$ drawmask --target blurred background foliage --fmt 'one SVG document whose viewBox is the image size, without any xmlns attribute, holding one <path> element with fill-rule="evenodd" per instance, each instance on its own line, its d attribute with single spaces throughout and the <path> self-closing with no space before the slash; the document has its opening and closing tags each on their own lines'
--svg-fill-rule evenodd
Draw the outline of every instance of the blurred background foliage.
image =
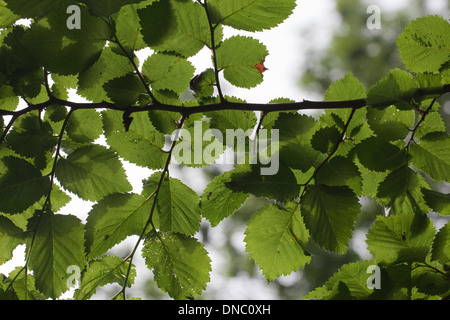
<svg viewBox="0 0 450 320">
<path fill-rule="evenodd" d="M 198 237 L 205 245 L 210 254 L 213 270 L 211 281 L 199 299 L 300 299 L 310 291 L 323 284 L 345 263 L 372 258 L 365 250 L 365 234 L 377 215 L 384 214 L 384 208 L 376 204 L 373 199 L 365 198 L 361 199 L 362 211 L 356 225 L 354 235 L 347 253 L 343 255 L 327 252 L 312 243 L 309 247 L 309 252 L 314 255 L 310 264 L 303 270 L 269 283 L 265 280 L 258 268 L 245 252 L 244 233 L 246 225 L 252 214 L 265 204 L 267 200 L 250 197 L 236 213 L 223 221 L 213 229 L 205 221 Z M 299 50 L 308 62 L 299 73 L 299 84 L 304 90 L 323 96 L 326 90 L 334 81 L 351 72 L 368 88 L 386 75 L 393 68 L 405 69 L 401 62 L 395 40 L 409 22 L 420 16 L 437 13 L 427 11 L 427 0 L 407 0 L 407 5 L 395 11 L 381 9 L 382 28 L 378 30 L 370 30 L 365 26 L 368 18 L 367 8 L 371 3 L 359 0 L 336 0 L 335 5 L 336 18 L 340 20 L 340 27 L 334 30 L 331 40 L 325 48 L 302 46 Z M 144 284 L 139 287 L 140 292 L 135 294 L 145 299 L 170 299 L 158 289 L 150 274 Z M 221 168 L 212 166 L 201 170 L 206 184 L 222 172 Z M 449 97 L 439 100 L 443 106 L 441 114 L 449 129 L 450 117 Z M 314 37 L 314 31 L 304 27 L 298 32 L 302 40 Z M 180 174 L 185 179 L 193 177 L 188 168 L 182 168 Z M 448 185 L 434 185 L 442 191 L 448 193 L 450 189 Z M 114 292 L 113 288 L 105 287 L 105 293 L 108 297 Z M 435 223 L 439 223 L 439 217 L 435 217 Z M 450 7 L 447 0 L 447 13 Z"/>
</svg>

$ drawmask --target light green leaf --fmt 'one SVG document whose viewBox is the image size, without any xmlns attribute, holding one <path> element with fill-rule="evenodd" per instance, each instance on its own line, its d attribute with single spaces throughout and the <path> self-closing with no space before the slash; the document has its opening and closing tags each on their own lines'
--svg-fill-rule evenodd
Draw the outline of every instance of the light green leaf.
<svg viewBox="0 0 450 320">
<path fill-rule="evenodd" d="M 374 108 L 367 108 L 367 121 L 373 131 L 378 137 L 389 141 L 393 141 L 401 139 L 405 139 L 410 132 L 410 128 L 412 128 L 415 122 L 415 114 L 414 110 L 405 110 L 407 111 L 398 110 L 394 105 L 381 110 Z"/>
<path fill-rule="evenodd" d="M 88 265 L 86 270 L 82 275 L 80 286 L 74 293 L 74 299 L 79 300 L 87 300 L 94 294 L 95 294 L 98 288 L 111 283 L 117 283 L 123 287 L 125 279 L 127 279 L 127 287 L 131 286 L 134 282 L 136 271 L 134 266 L 132 266 L 130 274 L 127 276 L 129 265 L 129 261 L 125 261 L 121 258 L 113 256 L 104 256 L 99 259 L 92 262 Z"/>
<path fill-rule="evenodd" d="M 432 246 L 432 259 L 439 261 L 443 265 L 450 263 L 450 223 L 448 223 L 440 229 L 436 235 L 435 239 Z"/>
<path fill-rule="evenodd" d="M 410 23 L 403 31 L 397 39 L 397 44 L 399 48 L 401 57 L 407 68 L 414 72 L 438 72 L 442 65 L 450 60 L 450 24 L 442 17 L 436 15 L 434 16 L 427 16 L 419 18 Z"/>
<path fill-rule="evenodd" d="M 65 159 L 61 158 L 58 162 L 56 169 L 56 177 L 65 189 L 76 194 L 84 200 L 97 201 L 110 194 L 115 193 L 121 193 L 131 191 L 131 186 L 127 179 L 125 172 L 118 157 L 114 152 L 99 145 L 93 145 L 82 147 L 76 150 Z"/>
<path fill-rule="evenodd" d="M 71 215 L 57 215 L 52 212 L 45 212 L 40 216 L 36 216 L 29 224 L 29 231 L 36 230 L 33 244 L 33 248 L 29 260 L 29 264 L 34 273 L 37 289 L 49 297 L 53 298 L 57 298 L 64 292 L 69 289 L 70 282 L 68 278 L 71 274 L 67 271 L 69 266 L 75 266 L 82 270 L 85 264 L 84 243 L 84 230 L 83 225 L 79 219 Z"/>
<path fill-rule="evenodd" d="M 410 149 L 412 157 L 411 162 L 416 168 L 424 172 L 437 181 L 443 182 L 445 181 L 450 182 L 450 139 L 446 132 L 433 132 L 424 136 L 415 144 L 411 144 Z"/>
<path fill-rule="evenodd" d="M 135 50 L 140 50 L 145 48 L 146 46 L 141 33 L 141 29 L 139 17 L 135 5 L 124 5 L 120 10 L 118 14 L 115 19 L 116 23 L 115 27 L 116 29 L 116 35 L 119 42 L 126 50 L 132 57 Z"/>
<path fill-rule="evenodd" d="M 248 194 L 239 192 L 234 192 L 228 188 L 227 188 L 225 184 L 230 182 L 233 171 L 228 171 L 214 178 L 206 187 L 201 198 L 201 214 L 210 222 L 213 227 L 217 226 L 221 221 L 232 214 L 242 206 L 242 205 L 249 196 Z"/>
<path fill-rule="evenodd" d="M 366 90 L 364 86 L 352 73 L 348 73 L 342 78 L 334 82 L 327 90 L 324 99 L 326 101 L 344 101 L 349 100 L 362 99 L 366 98 Z"/>
<path fill-rule="evenodd" d="M 424 262 L 426 257 L 430 251 L 435 234 L 435 229 L 431 220 L 426 215 L 420 215 L 410 212 L 399 215 L 384 217 L 379 215 L 367 234 L 367 239 L 368 249 L 379 263 L 385 265 L 390 265 L 405 262 Z"/>
<path fill-rule="evenodd" d="M 190 81 L 194 75 L 195 69 L 189 61 L 183 58 L 172 55 L 162 53 L 150 55 L 144 63 L 142 69 L 143 72 L 147 77 L 153 90 L 163 90 L 167 89 L 179 94 L 185 91 L 189 87 Z"/>
<path fill-rule="evenodd" d="M 15 23 L 19 18 L 20 20 L 20 16 L 11 11 L 10 9 L 6 7 L 7 3 L 4 0 L 0 1 L 0 28 L 5 28 L 10 26 Z"/>
<path fill-rule="evenodd" d="M 2 86 L 0 86 L 0 101 L 1 109 L 4 110 L 14 111 L 17 107 L 19 103 L 19 97 L 14 93 L 14 89 L 10 86 L 6 85 Z"/>
<path fill-rule="evenodd" d="M 195 192 L 179 180 L 178 179 L 165 177 L 161 185 L 158 195 L 157 202 L 157 206 L 160 219 L 160 230 L 164 232 L 169 231 L 181 233 L 187 235 L 193 235 L 199 230 L 201 219 L 199 208 L 199 197 Z M 160 172 L 153 174 L 155 175 L 149 179 L 153 181 L 160 178 Z"/>
<path fill-rule="evenodd" d="M 41 176 L 41 172 L 28 162 L 22 159 L 11 156 L 8 156 L 0 159 L 0 212 L 10 213 L 13 214 L 22 212 L 39 200 L 48 192 L 49 184 L 49 178 Z"/>
<path fill-rule="evenodd" d="M 310 186 L 307 190 L 301 202 L 301 211 L 306 225 L 309 230 L 314 241 L 319 244 L 322 248 L 343 254 L 347 249 L 347 245 L 353 231 L 355 222 L 357 217 L 360 212 L 360 205 L 358 199 L 351 189 L 347 187 L 332 187 L 324 185 Z"/>
<path fill-rule="evenodd" d="M 421 189 L 423 187 L 428 188 L 422 177 L 412 170 L 406 165 L 405 165 L 388 174 L 388 176 L 379 184 L 377 196 L 377 201 L 386 207 L 390 208 L 390 213 L 391 215 L 407 213 L 427 213 L 429 209 L 426 204 Z"/>
<path fill-rule="evenodd" d="M 265 29 L 269 29 L 277 26 L 290 16 L 296 6 L 296 0 L 230 0 L 226 1 L 220 0 L 210 0 L 208 3 L 208 9 L 212 16 L 213 23 L 221 23 L 237 29 L 249 31 L 261 31 Z"/>
<path fill-rule="evenodd" d="M 225 79 L 237 87 L 250 88 L 254 87 L 263 81 L 262 73 L 257 69 L 256 65 L 264 61 L 268 54 L 267 48 L 257 40 L 249 37 L 241 36 L 234 36 L 225 40 L 216 51 L 218 69 L 223 70 Z"/>
<path fill-rule="evenodd" d="M 309 233 L 305 226 L 297 204 L 295 203 L 288 203 L 285 207 L 281 208 L 276 205 L 265 206 L 253 215 L 247 226 L 245 233 L 246 250 L 259 266 L 268 282 L 280 276 L 289 274 L 303 268 L 309 263 L 311 259 L 305 248 L 309 238 Z"/>
<path fill-rule="evenodd" d="M 394 105 L 401 110 L 410 110 L 415 107 L 410 103 L 417 93 L 419 88 L 417 83 L 411 74 L 399 69 L 394 69 L 390 71 L 389 75 L 384 78 L 370 88 L 367 95 L 367 105 L 380 109 L 383 109 L 392 105 Z"/>
<path fill-rule="evenodd" d="M 159 288 L 170 295 L 174 299 L 178 300 L 185 299 L 192 299 L 206 289 L 206 285 L 210 280 L 209 274 L 211 270 L 210 259 L 207 252 L 201 243 L 194 238 L 171 232 L 161 233 L 152 232 L 145 241 L 142 253 L 147 267 L 153 271 L 155 280 Z"/>
<path fill-rule="evenodd" d="M 103 132 L 102 127 L 102 120 L 99 112 L 90 108 L 85 110 L 81 109 L 73 113 L 70 117 L 66 127 L 66 131 L 68 136 L 73 140 L 80 143 L 85 143 L 92 142 L 96 139 L 100 137 Z"/>
<path fill-rule="evenodd" d="M 18 245 L 23 243 L 25 238 L 25 234 L 24 234 L 23 230 L 18 227 L 9 219 L 3 216 L 0 216 L 0 244 L 1 242 L 0 251 L 0 265 L 8 261 L 12 258 L 13 251 Z"/>
<path fill-rule="evenodd" d="M 153 126 L 145 112 L 137 112 L 132 115 L 132 121 L 128 131 L 126 131 L 123 122 L 123 113 L 111 110 L 102 112 L 103 118 L 105 135 L 107 143 L 122 157 L 126 160 L 134 163 L 140 166 L 156 169 L 163 168 L 167 158 L 167 154 L 162 151 L 165 142 L 164 135 L 156 130 Z"/>
<path fill-rule="evenodd" d="M 129 236 L 134 235 L 140 235 L 143 230 L 150 215 L 152 202 L 144 197 L 136 194 L 113 194 L 103 199 L 93 206 L 92 210 L 89 212 L 86 225 L 86 249 L 89 258 L 93 259 L 103 254 Z"/>
<path fill-rule="evenodd" d="M 316 289 L 304 297 L 307 299 L 317 299 L 324 300 L 329 299 L 331 294 L 339 283 L 344 283 L 347 287 L 352 297 L 356 299 L 365 299 L 375 291 L 367 286 L 367 281 L 370 275 L 366 272 L 371 265 L 375 265 L 375 261 L 357 261 L 359 262 L 345 264 L 321 287 Z"/>
</svg>

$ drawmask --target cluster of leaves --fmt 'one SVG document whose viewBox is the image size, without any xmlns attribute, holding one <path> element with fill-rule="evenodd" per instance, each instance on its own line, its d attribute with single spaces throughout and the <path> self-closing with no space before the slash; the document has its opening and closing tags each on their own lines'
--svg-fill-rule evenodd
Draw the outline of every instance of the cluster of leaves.
<svg viewBox="0 0 450 320">
<path fill-rule="evenodd" d="M 340 105 L 326 110 L 318 120 L 291 110 L 302 109 L 302 104 L 279 97 L 266 105 L 243 108 L 247 102 L 222 95 L 219 73 L 232 85 L 250 89 L 263 82 L 264 61 L 269 52 L 261 42 L 249 36 L 223 37 L 224 26 L 251 32 L 272 29 L 288 18 L 295 6 L 296 0 L 144 0 L 44 0 L 0 0 L 0 108 L 2 130 L 0 141 L 0 264 L 11 259 L 13 250 L 20 244 L 26 244 L 26 263 L 0 280 L 0 296 L 12 299 L 36 299 L 57 298 L 69 288 L 72 266 L 80 268 L 81 276 L 74 299 L 89 299 L 101 285 L 117 283 L 123 287 L 113 298 L 126 299 L 126 288 L 133 284 L 136 272 L 133 259 L 142 241 L 141 253 L 159 288 L 177 300 L 199 296 L 210 280 L 211 261 L 203 245 L 195 237 L 203 217 L 214 227 L 235 212 L 251 196 L 268 198 L 270 203 L 258 210 L 248 222 L 245 234 L 246 250 L 269 281 L 303 268 L 313 259 L 307 250 L 310 240 L 329 251 L 345 253 L 360 211 L 360 197 L 369 196 L 390 210 L 388 216 L 378 217 L 366 236 L 374 260 L 346 265 L 321 288 L 308 295 L 312 298 L 419 298 L 442 297 L 449 294 L 449 224 L 437 232 L 426 214 L 431 211 L 449 215 L 449 196 L 431 189 L 425 179 L 442 182 L 450 180 L 450 144 L 436 99 L 450 88 L 450 24 L 439 16 L 425 17 L 412 22 L 397 40 L 407 71 L 396 69 L 368 90 L 350 73 L 326 91 L 324 106 Z M 195 121 L 202 121 L 204 128 L 229 129 L 279 129 L 279 144 L 271 145 L 271 153 L 278 153 L 280 164 L 277 174 L 261 176 L 260 165 L 242 164 L 214 178 L 200 196 L 181 181 L 170 176 L 169 167 L 177 140 L 166 146 L 166 137 L 181 127 L 193 133 Z M 134 193 L 121 160 L 156 171 L 142 183 L 142 192 Z M 94 204 L 85 223 L 62 210 L 73 194 Z M 109 250 L 134 234 L 140 237 L 131 253 L 124 258 L 109 255 Z M 188 59 L 206 47 L 211 51 L 211 67 L 198 73 Z M 382 290 L 367 289 L 367 266 L 373 264 L 382 266 Z M 81 9 L 81 29 L 67 28 L 67 6 L 75 4 Z M 70 89 L 90 102 L 82 103 L 68 101 Z M 153 53 L 140 62 L 136 52 L 149 47 Z M 23 17 L 31 21 L 29 28 L 15 22 Z M 226 142 L 215 139 L 221 150 L 227 148 Z M 200 167 L 208 164 L 192 161 L 190 165 Z M 28 107 L 18 108 L 21 98 Z M 258 118 L 256 110 L 265 110 Z M 200 144 L 201 151 L 210 146 Z"/>
</svg>

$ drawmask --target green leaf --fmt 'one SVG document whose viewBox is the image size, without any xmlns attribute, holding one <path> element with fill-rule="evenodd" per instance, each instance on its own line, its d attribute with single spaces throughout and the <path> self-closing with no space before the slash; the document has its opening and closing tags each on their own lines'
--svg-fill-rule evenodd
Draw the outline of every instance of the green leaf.
<svg viewBox="0 0 450 320">
<path fill-rule="evenodd" d="M 82 147 L 76 150 L 65 159 L 61 158 L 56 167 L 56 176 L 58 180 L 65 189 L 76 194 L 84 200 L 97 201 L 110 194 L 127 192 L 131 190 L 131 186 L 127 179 L 125 172 L 118 157 L 114 152 L 99 145 L 92 145 L 90 146 Z"/>
<path fill-rule="evenodd" d="M 450 60 L 450 24 L 442 17 L 436 15 L 434 16 L 427 16 L 416 19 L 405 28 L 397 39 L 397 44 L 399 48 L 402 59 L 407 68 L 414 72 L 438 72 L 442 65 Z"/>
<path fill-rule="evenodd" d="M 80 6 L 83 26 L 81 29 L 68 29 L 66 25 L 67 19 L 66 8 L 52 12 L 47 17 L 37 20 L 27 32 L 24 38 L 25 45 L 38 62 L 50 72 L 54 72 L 63 75 L 77 74 L 87 69 L 99 58 L 101 51 L 111 36 L 111 32 L 108 26 L 102 19 L 91 16 L 84 7 Z"/>
<path fill-rule="evenodd" d="M 371 170 L 379 172 L 383 172 L 387 170 L 391 171 L 396 169 L 407 163 L 408 157 L 405 150 L 401 149 L 387 141 L 376 137 L 371 137 L 364 140 L 356 146 L 356 151 L 358 158 L 362 165 Z"/>
<path fill-rule="evenodd" d="M 8 278 L 4 280 L 4 286 L 5 290 L 11 283 L 11 289 L 6 291 L 7 295 L 6 298 L 0 294 L 1 298 L 7 300 L 17 300 L 15 299 L 24 300 L 44 300 L 48 298 L 38 291 L 35 286 L 35 277 L 31 274 L 27 274 L 23 271 L 22 267 L 17 267 L 9 273 Z M 11 281 L 14 279 L 14 282 Z"/>
<path fill-rule="evenodd" d="M 321 154 L 319 151 L 313 149 L 310 143 L 313 135 L 317 128 L 318 124 L 313 118 L 306 115 L 284 113 L 280 113 L 272 128 L 279 130 L 280 152 L 280 162 L 294 169 L 298 169 L 306 173 L 316 162 L 320 158 Z"/>
<path fill-rule="evenodd" d="M 350 295 L 356 299 L 367 299 L 374 291 L 374 289 L 370 289 L 367 285 L 367 281 L 370 275 L 366 272 L 370 266 L 375 265 L 375 261 L 360 261 L 352 263 L 344 264 L 324 285 L 311 292 L 304 297 L 307 299 L 321 299 L 325 300 L 330 298 L 331 294 L 339 283 L 343 283 L 348 288 Z"/>
<path fill-rule="evenodd" d="M 236 151 L 243 152 L 247 152 L 251 151 L 247 147 L 250 140 L 249 139 L 253 132 L 257 120 L 254 112 L 251 111 L 221 110 L 219 111 L 208 112 L 208 117 L 210 117 L 210 127 L 215 129 L 220 130 L 222 136 L 216 137 L 219 141 Z M 241 145 L 239 141 L 244 137 L 247 142 L 245 145 Z"/>
<path fill-rule="evenodd" d="M 310 186 L 305 193 L 301 203 L 301 210 L 306 226 L 310 230 L 311 235 L 315 242 L 325 249 L 343 254 L 347 249 L 347 245 L 353 231 L 355 222 L 357 217 L 360 212 L 360 205 L 358 199 L 351 189 L 347 187 L 332 187 L 324 185 Z"/>
<path fill-rule="evenodd" d="M 177 123 L 180 119 L 180 115 L 172 112 L 161 110 L 151 110 L 148 114 L 152 124 L 159 132 L 166 134 L 171 134 L 178 128 Z"/>
<path fill-rule="evenodd" d="M 135 5 L 126 5 L 121 8 L 118 14 L 115 19 L 116 23 L 115 27 L 116 29 L 116 36 L 119 42 L 126 50 L 129 55 L 133 56 L 135 50 L 140 50 L 145 48 L 146 46 L 141 33 L 141 29 L 139 17 Z"/>
<path fill-rule="evenodd" d="M 13 250 L 20 244 L 24 243 L 24 234 L 23 230 L 19 228 L 9 219 L 3 216 L 0 216 L 0 243 L 2 244 L 0 247 L 0 265 L 1 265 L 10 260 L 13 256 Z"/>
<path fill-rule="evenodd" d="M 164 232 L 169 231 L 181 233 L 187 235 L 193 235 L 199 230 L 201 219 L 199 208 L 199 197 L 195 192 L 179 180 L 174 178 L 165 177 L 160 187 L 157 199 L 157 206 L 160 219 L 160 230 Z M 147 185 L 150 186 L 149 182 L 152 182 L 153 187 L 156 186 L 156 181 L 159 181 L 161 173 L 157 172 L 147 181 Z M 147 188 L 146 194 L 150 194 L 152 190 Z"/>
<path fill-rule="evenodd" d="M 351 100 L 362 99 L 366 98 L 366 90 L 364 86 L 352 73 L 348 73 L 342 78 L 334 82 L 327 90 L 324 99 L 326 101 L 342 101 Z"/>
<path fill-rule="evenodd" d="M 86 249 L 89 258 L 93 259 L 103 254 L 129 236 L 134 235 L 140 235 L 144 228 L 149 217 L 153 200 L 150 201 L 144 197 L 136 194 L 113 194 L 103 199 L 93 206 L 92 210 L 89 212 L 86 225 Z"/>
<path fill-rule="evenodd" d="M 259 84 L 263 81 L 262 73 L 257 69 L 256 65 L 264 61 L 268 54 L 267 48 L 256 39 L 250 37 L 240 36 L 234 36 L 223 41 L 220 46 L 216 51 L 218 69 L 223 70 L 225 79 L 235 86 L 245 88 L 252 88 Z"/>
<path fill-rule="evenodd" d="M 105 48 L 102 52 L 98 60 L 87 70 L 79 74 L 79 85 L 76 92 L 81 96 L 93 101 L 107 101 L 109 98 L 104 90 L 103 85 L 112 79 L 124 76 L 135 71 L 127 57 L 114 53 L 111 46 Z"/>
<path fill-rule="evenodd" d="M 70 272 L 67 271 L 69 266 L 75 266 L 83 270 L 85 264 L 84 243 L 84 232 L 83 225 L 79 219 L 71 215 L 58 215 L 51 212 L 46 212 L 39 216 L 35 217 L 30 222 L 29 231 L 36 230 L 34 240 L 29 262 L 30 267 L 33 271 L 36 281 L 36 288 L 49 297 L 56 298 L 69 289 L 68 285 L 69 281 Z"/>
<path fill-rule="evenodd" d="M 413 171 L 406 165 L 405 165 L 388 174 L 388 175 L 380 184 L 378 188 L 377 199 L 378 202 L 386 207 L 390 208 L 390 213 L 391 215 L 407 213 L 427 213 L 429 210 L 425 202 L 421 189 L 422 188 L 427 186 L 423 178 Z"/>
<path fill-rule="evenodd" d="M 362 178 L 357 166 L 349 159 L 344 157 L 339 156 L 335 156 L 328 161 L 318 172 L 316 176 L 316 182 L 320 184 L 324 184 L 330 186 L 347 186 L 353 190 L 356 195 L 360 195 L 362 191 Z"/>
<path fill-rule="evenodd" d="M 127 5 L 141 2 L 142 0 L 83 0 L 79 2 L 85 3 L 88 7 L 91 12 L 98 16 L 103 17 L 109 17 L 116 13 L 118 13 L 122 7 Z"/>
<path fill-rule="evenodd" d="M 49 123 L 43 121 L 35 114 L 31 113 L 24 116 L 17 120 L 12 131 L 7 136 L 6 141 L 11 148 L 21 155 L 31 158 L 38 158 L 44 156 L 46 152 L 51 150 L 56 145 L 57 139 L 53 135 L 52 129 Z"/>
<path fill-rule="evenodd" d="M 326 154 L 330 153 L 339 141 L 341 134 L 337 128 L 333 126 L 334 127 L 323 127 L 316 131 L 311 140 L 311 144 L 314 149 L 322 153 Z"/>
<path fill-rule="evenodd" d="M 159 288 L 170 295 L 174 299 L 178 300 L 185 299 L 191 299 L 200 294 L 206 288 L 206 284 L 211 280 L 209 274 L 211 270 L 210 259 L 207 252 L 202 245 L 194 238 L 171 232 L 161 233 L 151 232 L 145 241 L 142 253 L 146 264 L 149 269 L 153 270 L 155 280 Z"/>
<path fill-rule="evenodd" d="M 440 213 L 442 215 L 450 215 L 450 194 L 443 194 L 439 192 L 422 188 L 422 190 L 426 204 L 436 212 Z"/>
<path fill-rule="evenodd" d="M 412 76 L 412 75 L 399 69 L 394 69 L 390 71 L 389 75 L 384 78 L 370 88 L 367 95 L 367 105 L 380 109 L 383 109 L 391 105 L 395 105 L 399 110 L 410 110 L 414 108 L 413 104 L 411 104 L 412 99 L 415 97 L 418 91 L 419 87 L 417 83 Z"/>
<path fill-rule="evenodd" d="M 68 136 L 73 140 L 80 143 L 87 143 L 92 142 L 96 139 L 100 137 L 103 132 L 102 127 L 102 120 L 99 112 L 90 108 L 85 110 L 81 109 L 73 113 L 70 117 L 66 127 L 66 131 Z"/>
<path fill-rule="evenodd" d="M 450 263 L 450 223 L 448 223 L 440 229 L 436 235 L 432 247 L 432 259 L 438 261 L 443 265 Z"/>
<path fill-rule="evenodd" d="M 407 111 L 398 110 L 394 105 L 381 110 L 374 108 L 367 108 L 367 121 L 373 131 L 378 137 L 389 141 L 393 141 L 401 139 L 405 139 L 410 132 L 410 128 L 412 128 L 415 122 L 415 114 L 414 110 L 405 110 Z"/>
<path fill-rule="evenodd" d="M 113 283 L 117 283 L 122 286 L 124 285 L 125 279 L 127 279 L 127 287 L 131 286 L 134 282 L 136 271 L 134 266 L 132 266 L 130 274 L 127 276 L 129 265 L 129 261 L 125 261 L 121 258 L 113 256 L 104 256 L 99 259 L 92 262 L 88 265 L 86 271 L 83 272 L 80 284 L 80 288 L 75 291 L 74 295 L 74 299 L 79 300 L 86 300 L 96 293 L 97 288 Z"/>
<path fill-rule="evenodd" d="M 144 63 L 142 69 L 143 72 L 147 77 L 153 90 L 163 90 L 167 89 L 179 94 L 185 91 L 189 87 L 190 81 L 194 74 L 195 69 L 189 61 L 183 58 L 172 55 L 162 53 L 150 55 Z"/>
<path fill-rule="evenodd" d="M 416 144 L 412 144 L 410 148 L 410 152 L 412 156 L 411 163 L 418 169 L 426 173 L 433 179 L 441 182 L 450 181 L 450 139 L 446 132 L 432 132 L 422 137 Z"/>
<path fill-rule="evenodd" d="M 205 45 L 211 49 L 211 42 L 210 29 L 207 17 L 201 5 L 197 2 L 187 1 L 166 0 L 155 2 L 143 9 L 138 11 L 139 16 L 141 21 L 142 33 L 144 40 L 150 47 L 156 51 L 165 52 L 174 52 L 184 57 L 191 57 L 200 51 Z M 218 44 L 222 37 L 222 28 L 217 28 L 215 34 L 215 38 Z"/>
<path fill-rule="evenodd" d="M 109 110 L 102 113 L 103 117 L 105 135 L 107 143 L 122 157 L 126 160 L 141 166 L 153 169 L 163 168 L 167 159 L 167 154 L 162 151 L 164 144 L 164 135 L 156 130 L 153 126 L 145 112 L 137 112 L 132 115 L 132 122 L 127 132 L 123 123 L 123 114 L 120 112 Z"/>
<path fill-rule="evenodd" d="M 19 103 L 19 98 L 14 92 L 13 88 L 10 86 L 4 85 L 6 86 L 0 86 L 0 101 L 1 109 L 3 110 L 14 111 L 17 107 Z"/>
<path fill-rule="evenodd" d="M 192 116 L 191 116 L 186 120 L 182 129 L 172 133 L 171 138 L 173 141 L 176 136 L 179 140 L 173 150 L 171 159 L 185 166 L 201 167 L 213 164 L 222 154 L 226 147 L 216 138 L 217 132 L 216 128 L 211 129 L 209 123 L 203 119 L 203 114 L 197 114 Z"/>
<path fill-rule="evenodd" d="M 212 96 L 214 92 L 214 87 L 216 83 L 215 73 L 212 68 L 209 68 L 197 75 L 190 81 L 190 89 L 194 91 L 196 96 L 203 97 L 207 98 Z"/>
<path fill-rule="evenodd" d="M 305 248 L 309 238 L 309 233 L 305 226 L 297 204 L 295 203 L 288 203 L 285 207 L 281 208 L 276 205 L 265 206 L 253 215 L 247 226 L 245 233 L 246 250 L 259 266 L 268 282 L 280 276 L 294 272 L 308 264 L 311 259 Z"/>
<path fill-rule="evenodd" d="M 6 4 L 4 0 L 0 1 L 0 28 L 5 28 L 10 26 L 16 22 L 20 17 L 20 16 L 16 14 L 6 7 L 7 3 Z"/>
<path fill-rule="evenodd" d="M 3 2 L 6 2 L 7 6 L 10 10 L 14 12 L 18 15 L 24 18 L 30 18 L 41 17 L 51 12 L 64 6 L 64 4 L 67 8 L 67 0 L 3 0 Z"/>
<path fill-rule="evenodd" d="M 213 227 L 217 226 L 221 221 L 232 214 L 242 206 L 242 205 L 249 196 L 247 193 L 235 192 L 226 187 L 226 183 L 230 182 L 233 171 L 228 171 L 214 178 L 207 186 L 203 192 L 200 205 L 201 209 L 201 214 L 210 222 Z"/>
<path fill-rule="evenodd" d="M 117 78 L 112 79 L 103 85 L 103 87 L 107 95 L 116 105 L 123 106 L 131 106 L 135 105 L 138 101 L 141 94 L 145 92 L 145 88 L 143 84 L 139 78 L 136 74 L 127 74 L 127 75 Z"/>
<path fill-rule="evenodd" d="M 373 224 L 367 234 L 367 239 L 368 249 L 378 262 L 384 265 L 390 265 L 405 262 L 411 263 L 414 262 L 424 262 L 426 257 L 430 251 L 435 234 L 435 229 L 431 220 L 426 215 L 420 215 L 408 212 L 400 215 L 388 216 L 390 217 L 377 216 L 375 223 Z"/>
<path fill-rule="evenodd" d="M 208 9 L 212 16 L 212 21 L 217 24 L 219 23 L 227 25 L 237 29 L 249 31 L 261 31 L 265 29 L 269 29 L 277 26 L 290 16 L 296 6 L 296 0 L 231 0 L 227 1 L 215 0 L 210 0 L 208 3 Z"/>
<path fill-rule="evenodd" d="M 261 175 L 260 169 L 258 165 L 238 165 L 231 175 L 230 181 L 226 183 L 226 186 L 233 191 L 242 192 L 252 194 L 258 197 L 266 197 L 283 202 L 292 200 L 299 196 L 300 188 L 294 174 L 290 168 L 280 165 L 278 171 L 273 175 Z"/>
<path fill-rule="evenodd" d="M 22 159 L 11 156 L 8 156 L 0 159 L 0 211 L 2 212 L 14 214 L 15 213 L 20 213 L 41 199 L 48 191 L 49 185 L 49 181 L 48 177 L 43 177 L 40 171 L 28 162 Z"/>
</svg>

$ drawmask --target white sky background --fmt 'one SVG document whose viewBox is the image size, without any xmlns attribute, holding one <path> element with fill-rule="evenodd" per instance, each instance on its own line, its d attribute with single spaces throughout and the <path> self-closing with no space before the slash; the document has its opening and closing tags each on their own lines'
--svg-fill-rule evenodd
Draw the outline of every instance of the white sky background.
<svg viewBox="0 0 450 320">
<path fill-rule="evenodd" d="M 264 65 L 269 69 L 264 73 L 264 82 L 257 87 L 249 90 L 232 87 L 222 80 L 222 89 L 225 95 L 236 96 L 249 102 L 260 103 L 266 103 L 275 98 L 283 97 L 299 101 L 304 99 L 315 100 L 321 100 L 323 96 L 318 96 L 302 89 L 299 84 L 300 76 L 306 64 L 304 54 L 310 46 L 317 48 L 323 48 L 330 41 L 333 32 L 339 28 L 340 22 L 336 14 L 333 0 L 297 0 L 298 5 L 291 17 L 278 27 L 267 31 L 256 33 L 238 33 L 251 36 L 258 39 L 267 46 L 269 53 Z M 229 279 L 221 274 L 220 266 L 226 257 L 218 255 L 212 248 L 207 248 L 212 260 L 212 266 L 211 281 L 208 285 L 207 290 L 212 290 L 218 294 L 217 299 L 273 299 L 275 291 L 262 276 L 255 279 L 250 279 L 246 276 Z M 93 203 L 74 200 L 60 212 L 78 216 L 84 222 Z M 140 255 L 136 253 L 134 262 L 137 267 L 138 276 L 136 280 L 137 285 L 127 291 L 132 294 L 134 287 L 136 296 L 142 296 L 139 287 L 144 284 L 144 280 L 152 274 L 146 268 Z M 198 169 L 193 169 L 178 178 L 200 193 L 205 186 Z M 133 185 L 138 193 L 141 180 L 150 176 L 151 171 L 146 169 L 140 169 L 132 165 L 126 165 L 127 172 Z M 20 246 L 15 250 L 13 259 L 0 267 L 0 273 L 7 274 L 18 265 L 23 265 L 24 255 L 24 246 Z M 197 74 L 211 66 L 210 50 L 204 50 L 190 60 L 197 69 Z M 388 10 L 404 8 L 410 0 L 379 0 L 377 1 L 363 1 L 369 5 L 374 4 L 380 6 L 381 10 Z M 440 15 L 448 0 L 429 0 L 430 12 Z M 210 234 L 216 245 L 220 246 L 224 240 L 219 228 L 214 228 Z M 233 240 L 237 247 L 244 251 L 243 230 L 239 230 Z M 306 30 L 315 30 L 314 38 L 302 39 L 302 33 Z M 299 276 L 297 272 L 292 276 L 283 278 L 282 281 L 299 281 Z M 232 30 L 225 27 L 225 38 L 237 33 Z M 138 237 L 129 237 L 129 247 L 135 243 Z M 96 298 L 107 299 L 111 296 L 99 294 Z"/>
</svg>

